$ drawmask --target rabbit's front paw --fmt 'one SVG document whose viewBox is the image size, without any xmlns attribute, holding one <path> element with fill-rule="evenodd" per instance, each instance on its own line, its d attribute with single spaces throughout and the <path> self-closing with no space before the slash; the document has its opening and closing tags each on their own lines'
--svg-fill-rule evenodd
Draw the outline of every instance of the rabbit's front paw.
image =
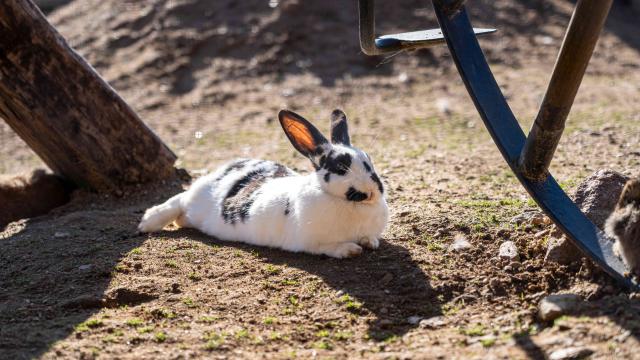
<svg viewBox="0 0 640 360">
<path fill-rule="evenodd" d="M 373 238 L 369 237 L 363 237 L 359 239 L 358 244 L 370 249 L 376 249 L 378 248 L 380 244 L 379 239 L 378 239 L 374 237 Z"/>
<path fill-rule="evenodd" d="M 341 258 L 354 257 L 359 255 L 363 252 L 362 247 L 355 243 L 348 242 L 346 243 L 342 243 L 338 244 L 332 249 L 326 253 L 328 255 L 332 257 Z"/>
</svg>

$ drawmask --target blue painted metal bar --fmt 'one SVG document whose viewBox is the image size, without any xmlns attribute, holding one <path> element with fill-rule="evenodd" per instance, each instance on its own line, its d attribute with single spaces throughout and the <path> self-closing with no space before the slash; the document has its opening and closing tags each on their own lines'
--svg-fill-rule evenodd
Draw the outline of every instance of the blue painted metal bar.
<svg viewBox="0 0 640 360">
<path fill-rule="evenodd" d="M 452 56 L 468 91 L 481 117 L 503 156 L 524 187 L 543 210 L 577 247 L 617 281 L 629 288 L 640 289 L 640 285 L 624 275 L 627 270 L 621 260 L 612 253 L 613 240 L 609 238 L 590 221 L 564 192 L 551 175 L 542 181 L 533 181 L 523 177 L 518 168 L 518 160 L 526 139 L 524 134 L 508 105 L 491 71 L 477 40 L 464 7 L 448 15 L 443 0 L 432 0 L 443 33 Z"/>
</svg>

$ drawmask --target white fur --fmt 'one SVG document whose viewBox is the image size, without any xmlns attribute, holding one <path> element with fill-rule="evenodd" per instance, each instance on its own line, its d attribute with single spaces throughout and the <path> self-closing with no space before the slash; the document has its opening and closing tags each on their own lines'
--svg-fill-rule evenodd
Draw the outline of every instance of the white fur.
<svg viewBox="0 0 640 360">
<path fill-rule="evenodd" d="M 275 163 L 253 160 L 242 169 L 232 171 L 220 180 L 216 182 L 226 167 L 199 179 L 186 191 L 171 198 L 164 203 L 146 210 L 138 229 L 142 232 L 158 231 L 174 220 L 181 226 L 195 228 L 219 239 L 279 248 L 295 252 L 304 252 L 342 258 L 360 254 L 363 246 L 376 249 L 379 245 L 379 238 L 387 225 L 388 209 L 384 195 L 376 192 L 371 200 L 364 202 L 347 201 L 339 191 L 336 195 L 326 188 L 333 185 L 323 183 L 322 174 L 317 171 L 304 176 L 291 171 L 291 176 L 268 179 L 261 187 L 250 209 L 248 218 L 244 222 L 226 223 L 222 216 L 223 200 L 235 182 L 257 166 L 271 167 Z M 363 175 L 352 171 L 340 179 L 333 179 L 334 186 L 341 187 L 351 178 L 355 184 L 366 180 Z M 354 149 L 354 159 L 364 159 L 365 155 Z M 290 214 L 284 214 L 287 198 L 290 205 Z M 366 189 L 376 189 L 375 183 L 367 184 Z"/>
</svg>

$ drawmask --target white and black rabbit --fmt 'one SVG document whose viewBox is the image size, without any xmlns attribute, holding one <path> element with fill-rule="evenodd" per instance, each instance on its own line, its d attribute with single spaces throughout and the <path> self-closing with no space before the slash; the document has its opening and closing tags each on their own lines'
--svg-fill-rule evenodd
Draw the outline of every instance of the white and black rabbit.
<svg viewBox="0 0 640 360">
<path fill-rule="evenodd" d="M 614 253 L 623 260 L 630 270 L 630 274 L 640 277 L 640 179 L 631 179 L 625 185 L 615 209 L 607 220 L 605 227 L 606 234 L 615 239 L 615 243 L 613 247 Z"/>
<path fill-rule="evenodd" d="M 295 148 L 310 160 L 315 171 L 304 176 L 276 162 L 251 159 L 241 159 L 227 164 L 216 171 L 195 181 L 191 188 L 146 211 L 138 227 L 141 232 L 158 231 L 174 220 L 178 226 L 195 228 L 220 239 L 279 248 L 291 251 L 325 255 L 341 258 L 359 255 L 362 251 L 362 246 L 375 249 L 379 246 L 379 239 L 388 222 L 388 210 L 383 185 L 368 154 L 350 145 L 346 115 L 341 110 L 334 110 L 331 117 L 331 143 L 310 122 L 291 111 L 282 110 L 279 114 L 279 121 L 285 133 Z"/>
</svg>

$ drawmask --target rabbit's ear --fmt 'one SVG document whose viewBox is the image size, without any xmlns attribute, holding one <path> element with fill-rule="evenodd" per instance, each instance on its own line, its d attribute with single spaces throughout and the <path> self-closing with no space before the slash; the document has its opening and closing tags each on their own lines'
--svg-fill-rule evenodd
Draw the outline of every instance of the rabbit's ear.
<svg viewBox="0 0 640 360">
<path fill-rule="evenodd" d="M 281 110 L 278 115 L 281 126 L 294 147 L 302 154 L 310 158 L 319 155 L 323 152 L 321 145 L 329 143 L 328 141 L 310 122 L 293 112 L 286 110 Z"/>
<path fill-rule="evenodd" d="M 331 142 L 334 144 L 340 144 L 348 146 L 351 146 L 350 139 L 348 131 L 347 119 L 345 113 L 338 109 L 335 109 L 331 115 Z"/>
</svg>

